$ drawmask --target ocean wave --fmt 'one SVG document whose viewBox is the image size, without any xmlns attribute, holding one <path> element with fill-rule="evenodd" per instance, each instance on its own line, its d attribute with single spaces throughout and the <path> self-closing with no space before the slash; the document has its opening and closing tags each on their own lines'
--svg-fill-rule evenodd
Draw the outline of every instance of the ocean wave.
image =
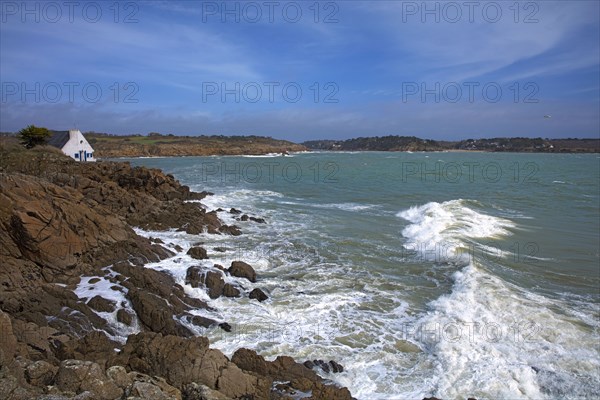
<svg viewBox="0 0 600 400">
<path fill-rule="evenodd" d="M 412 222 L 402 230 L 402 234 L 407 240 L 403 247 L 415 250 L 430 260 L 455 261 L 462 258 L 461 254 L 466 252 L 460 251 L 469 247 L 472 239 L 497 238 L 511 234 L 508 228 L 515 228 L 514 223 L 507 219 L 479 213 L 469 206 L 478 204 L 477 202 L 460 199 L 440 203 L 432 202 L 419 206 L 415 206 L 397 213 L 396 216 Z"/>
<path fill-rule="evenodd" d="M 600 361 L 597 350 L 598 324 L 586 327 L 575 321 L 566 311 L 570 309 L 570 305 L 560 300 L 551 299 L 514 286 L 491 274 L 473 263 L 454 274 L 454 284 L 451 292 L 429 303 L 430 310 L 416 324 L 424 329 L 417 337 L 428 354 L 435 355 L 435 397 L 457 398 L 466 396 L 500 398 L 577 398 L 595 396 L 599 394 L 600 381 L 596 373 L 600 367 Z"/>
</svg>

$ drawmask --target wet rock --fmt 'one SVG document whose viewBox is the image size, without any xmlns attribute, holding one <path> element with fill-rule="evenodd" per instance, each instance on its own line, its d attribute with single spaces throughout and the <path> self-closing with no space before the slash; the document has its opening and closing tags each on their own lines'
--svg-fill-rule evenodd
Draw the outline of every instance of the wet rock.
<svg viewBox="0 0 600 400">
<path fill-rule="evenodd" d="M 208 257 L 206 249 L 203 248 L 198 246 L 199 247 L 193 247 L 188 250 L 187 254 L 191 256 L 192 258 L 197 259 L 206 259 L 210 258 Z"/>
<path fill-rule="evenodd" d="M 98 295 L 90 299 L 87 305 L 93 309 L 100 312 L 113 312 L 116 306 L 114 302 L 106 299 Z"/>
<path fill-rule="evenodd" d="M 315 365 L 312 361 L 308 360 L 303 363 L 303 364 L 306 368 L 311 369 L 312 369 L 316 366 Z"/>
<path fill-rule="evenodd" d="M 255 288 L 250 292 L 249 297 L 251 299 L 255 299 L 259 301 L 260 302 L 262 302 L 268 299 L 268 297 L 261 289 L 257 288 Z"/>
<path fill-rule="evenodd" d="M 213 299 L 220 297 L 223 293 L 225 283 L 221 273 L 213 271 L 207 271 L 203 277 L 203 283 L 208 290 L 209 297 Z"/>
<path fill-rule="evenodd" d="M 344 369 L 342 365 L 333 360 L 331 360 L 330 359 L 329 364 L 333 373 L 340 373 L 344 371 Z"/>
<path fill-rule="evenodd" d="M 232 328 L 231 325 L 225 322 L 221 323 L 219 325 L 220 328 L 227 332 L 231 332 Z"/>
<path fill-rule="evenodd" d="M 249 220 L 249 216 L 245 214 L 240 217 L 240 221 L 244 221 L 244 222 Z"/>
<path fill-rule="evenodd" d="M 234 298 L 239 296 L 240 298 L 241 294 L 240 290 L 236 288 L 236 287 L 229 283 L 226 283 L 223 288 L 223 295 L 226 297 Z"/>
<path fill-rule="evenodd" d="M 93 278 L 88 281 L 90 284 L 94 284 L 100 281 L 101 279 L 97 277 L 95 277 Z"/>
<path fill-rule="evenodd" d="M 221 252 L 226 252 L 227 250 L 227 248 L 223 247 L 217 247 L 213 248 L 214 251 Z"/>
<path fill-rule="evenodd" d="M 266 224 L 266 221 L 262 218 L 250 217 L 250 220 L 257 223 Z"/>
<path fill-rule="evenodd" d="M 224 233 L 229 234 L 234 236 L 238 236 L 242 234 L 241 230 L 237 226 L 233 225 L 229 226 L 230 225 L 223 225 L 217 230 L 221 233 Z"/>
<path fill-rule="evenodd" d="M 166 300 L 154 294 L 134 288 L 129 291 L 128 295 L 131 301 L 132 305 L 140 320 L 150 331 L 174 335 L 179 335 L 187 337 L 193 335 L 190 331 L 174 319 L 174 311 L 171 305 Z"/>
<path fill-rule="evenodd" d="M 207 328 L 216 324 L 217 323 L 215 320 L 201 316 L 195 315 L 190 315 L 189 318 L 190 323 L 194 324 L 194 325 L 203 327 Z"/>
<path fill-rule="evenodd" d="M 324 372 L 329 373 L 330 373 L 330 368 L 329 364 L 322 360 L 313 360 L 313 363 L 317 366 L 321 368 Z"/>
<path fill-rule="evenodd" d="M 229 269 L 228 270 L 231 275 L 236 277 L 245 278 L 252 282 L 256 282 L 256 273 L 254 269 L 248 264 L 244 262 L 240 261 L 233 261 Z"/>
<path fill-rule="evenodd" d="M 241 211 L 234 208 L 231 208 L 229 212 L 232 214 L 239 214 L 243 213 Z"/>
<path fill-rule="evenodd" d="M 186 272 L 185 283 L 193 287 L 193 288 L 197 288 L 200 287 L 201 283 L 202 275 L 202 268 L 198 266 L 193 266 L 188 268 Z"/>
<path fill-rule="evenodd" d="M 124 309 L 119 309 L 117 312 L 117 321 L 122 323 L 128 326 L 132 325 L 134 319 L 134 315 L 131 314 L 131 313 Z"/>
</svg>

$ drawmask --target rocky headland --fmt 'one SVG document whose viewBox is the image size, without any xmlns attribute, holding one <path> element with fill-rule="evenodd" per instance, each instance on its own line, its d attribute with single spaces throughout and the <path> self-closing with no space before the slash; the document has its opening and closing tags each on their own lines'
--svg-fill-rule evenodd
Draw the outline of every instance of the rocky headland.
<svg viewBox="0 0 600 400">
<path fill-rule="evenodd" d="M 230 358 L 210 346 L 207 338 L 195 335 L 190 326 L 214 327 L 227 333 L 231 328 L 229 323 L 199 316 L 190 311 L 211 308 L 206 302 L 189 296 L 170 274 L 143 267 L 146 263 L 166 259 L 182 252 L 181 248 L 138 235 L 133 227 L 156 231 L 174 229 L 193 234 L 242 235 L 241 227 L 224 225 L 215 211 L 209 213 L 197 201 L 210 194 L 192 192 L 173 177 L 158 170 L 111 162 L 77 163 L 56 150 L 44 147 L 26 150 L 15 144 L 4 142 L 0 147 L 0 398 L 5 399 L 281 399 L 352 399 L 350 392 L 320 377 L 315 371 L 341 372 L 344 368 L 334 361 L 313 360 L 302 363 L 283 355 L 270 362 L 251 349 L 240 349 Z M 205 288 L 210 298 L 246 296 L 259 302 L 267 297 L 259 288 L 247 293 L 240 282 L 261 280 L 251 266 L 240 259 L 229 266 L 192 267 L 187 271 L 186 285 Z M 105 285 L 116 295 L 85 297 L 75 292 L 83 283 L 88 286 Z M 206 250 L 197 245 L 187 252 L 192 258 L 207 259 Z M 226 274 L 240 281 L 239 285 L 223 282 Z M 265 223 L 261 218 L 239 219 L 245 223 Z"/>
</svg>

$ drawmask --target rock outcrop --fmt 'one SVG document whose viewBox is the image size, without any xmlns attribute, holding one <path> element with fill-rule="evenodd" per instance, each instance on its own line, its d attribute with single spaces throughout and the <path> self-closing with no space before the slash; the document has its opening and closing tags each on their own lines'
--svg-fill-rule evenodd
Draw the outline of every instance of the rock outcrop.
<svg viewBox="0 0 600 400">
<path fill-rule="evenodd" d="M 193 327 L 218 327 L 228 332 L 233 328 L 228 323 L 197 315 L 198 310 L 213 311 L 207 303 L 187 295 L 170 274 L 144 267 L 147 263 L 162 260 L 175 254 L 160 240 L 150 240 L 136 234 L 131 226 L 154 230 L 177 229 L 188 233 L 241 234 L 239 228 L 222 224 L 214 212 L 207 212 L 196 202 L 207 193 L 194 193 L 171 177 L 157 170 L 132 167 L 125 163 L 77 163 L 53 150 L 6 148 L 0 145 L 0 339 L 0 398 L 5 399 L 231 399 L 282 399 L 285 391 L 279 380 L 298 390 L 312 390 L 312 399 L 350 399 L 348 390 L 327 384 L 312 371 L 286 356 L 269 363 L 249 350 L 239 351 L 230 361 L 222 352 L 210 348 L 207 337 L 194 336 Z M 236 283 L 231 283 L 224 268 L 190 269 L 185 283 L 205 288 L 210 297 L 240 297 L 242 292 Z M 228 271 L 234 277 L 256 281 L 256 271 L 246 263 L 234 262 Z M 100 284 L 107 285 L 116 295 L 104 298 L 96 294 L 86 295 L 89 289 Z M 205 259 L 206 251 L 199 247 L 194 256 Z M 81 299 L 74 293 L 84 282 L 85 287 Z"/>
</svg>

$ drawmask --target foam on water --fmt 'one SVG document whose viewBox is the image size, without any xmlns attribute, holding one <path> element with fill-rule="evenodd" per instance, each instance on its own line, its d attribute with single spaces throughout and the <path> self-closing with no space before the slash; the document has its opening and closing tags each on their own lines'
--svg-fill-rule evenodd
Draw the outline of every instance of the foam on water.
<svg viewBox="0 0 600 400">
<path fill-rule="evenodd" d="M 423 256 L 434 261 L 444 260 L 449 261 L 465 260 L 464 256 L 468 255 L 469 242 L 473 239 L 496 238 L 510 234 L 509 228 L 514 228 L 514 224 L 510 220 L 483 214 L 474 210 L 468 206 L 474 201 L 459 199 L 441 203 L 431 202 L 421 206 L 414 206 L 396 214 L 411 223 L 402 230 L 402 235 L 408 240 L 404 243 L 405 248 L 418 251 Z"/>
<path fill-rule="evenodd" d="M 208 336 L 212 346 L 230 355 L 240 347 L 253 348 L 269 360 L 284 353 L 300 361 L 308 359 L 336 360 L 346 367 L 342 374 L 318 372 L 324 377 L 349 388 L 357 399 L 383 399 L 421 398 L 433 395 L 442 398 L 543 398 L 589 396 L 599 392 L 598 323 L 592 306 L 582 301 L 578 311 L 569 309 L 574 299 L 551 299 L 531 293 L 504 281 L 490 272 L 488 266 L 476 257 L 462 258 L 463 249 L 475 246 L 482 252 L 493 253 L 497 249 L 484 243 L 508 237 L 517 227 L 507 212 L 499 212 L 502 217 L 484 214 L 485 205 L 463 199 L 428 203 L 401 211 L 396 215 L 408 222 L 397 242 L 420 253 L 429 268 L 450 279 L 445 293 L 415 312 L 406 300 L 407 287 L 402 276 L 378 274 L 359 264 L 349 256 L 321 243 L 334 243 L 327 233 L 316 228 L 319 217 L 330 210 L 363 211 L 377 205 L 346 202 L 317 205 L 273 191 L 218 188 L 216 194 L 200 201 L 208 210 L 225 209 L 218 215 L 226 224 L 240 224 L 245 235 L 189 235 L 184 232 L 148 232 L 136 229 L 143 236 L 160 238 L 174 251 L 176 244 L 182 248 L 174 257 L 145 266 L 171 273 L 187 294 L 204 300 L 217 311 L 195 310 L 191 313 L 230 323 L 233 329 L 229 334 L 216 327 L 207 329 L 186 324 L 198 334 Z M 232 261 L 240 259 L 250 263 L 258 272 L 259 282 L 253 283 L 228 276 L 225 280 L 243 285 L 247 293 L 257 286 L 268 294 L 269 300 L 262 303 L 246 298 L 226 298 L 210 299 L 203 289 L 185 285 L 185 273 L 191 265 L 201 265 L 209 270 L 216 263 L 227 267 Z M 266 218 L 267 224 L 241 223 L 228 211 L 232 206 L 246 213 Z M 199 240 L 208 251 L 209 260 L 194 260 L 185 253 Z M 316 210 L 300 218 L 288 211 L 295 206 L 310 207 Z M 432 247 L 448 249 L 441 259 L 430 257 Z M 89 299 L 92 293 L 82 291 L 86 284 L 82 281 L 80 295 Z M 387 255 L 395 244 L 381 244 Z M 224 247 L 226 252 L 217 251 L 214 247 Z"/>
<path fill-rule="evenodd" d="M 600 395 L 600 361 L 598 355 L 598 320 L 586 326 L 568 316 L 572 313 L 569 305 L 559 299 L 550 299 L 510 284 L 488 272 L 482 260 L 474 256 L 466 267 L 454 273 L 452 291 L 429 304 L 430 311 L 417 320 L 418 338 L 422 348 L 433 358 L 435 373 L 431 382 L 435 388 L 433 395 L 444 398 L 472 396 L 479 398 L 550 398 L 557 397 L 575 398 L 592 393 Z M 426 241 L 428 247 L 451 241 L 453 252 L 470 240 L 506 236 L 515 225 L 508 220 L 483 214 L 468 207 L 469 201 L 453 200 L 442 203 L 429 203 L 400 212 L 398 216 L 413 222 L 401 232 L 410 241 Z M 594 314 L 592 310 L 586 310 L 585 315 Z M 489 251 L 488 246 L 479 246 Z"/>
</svg>

